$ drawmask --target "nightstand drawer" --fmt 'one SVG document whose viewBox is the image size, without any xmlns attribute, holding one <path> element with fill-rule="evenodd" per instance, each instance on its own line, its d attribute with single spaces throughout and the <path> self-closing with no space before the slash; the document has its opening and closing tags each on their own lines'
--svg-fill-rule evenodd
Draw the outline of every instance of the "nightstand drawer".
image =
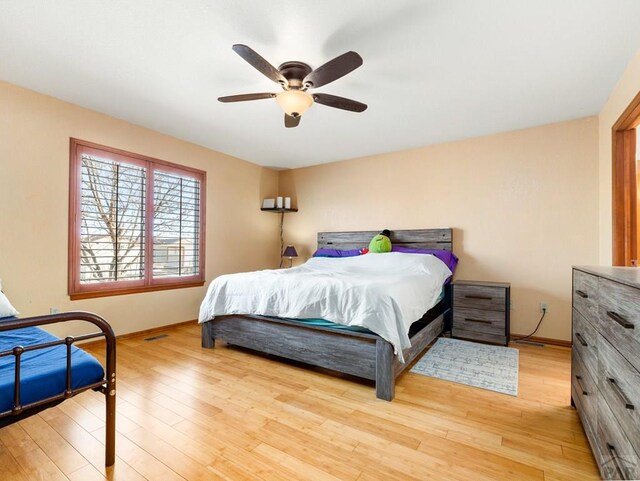
<svg viewBox="0 0 640 481">
<path fill-rule="evenodd" d="M 505 317 L 504 312 L 488 310 L 476 309 L 461 307 L 457 307 L 454 312 L 453 322 L 455 327 L 465 330 L 502 335 L 504 338 L 505 332 Z"/>
<path fill-rule="evenodd" d="M 481 285 L 461 284 L 454 284 L 453 297 L 455 306 L 458 308 L 462 307 L 478 309 L 485 309 L 504 312 L 506 307 L 506 292 L 505 288 Z"/>
<path fill-rule="evenodd" d="M 463 329 L 458 328 L 454 325 L 452 329 L 452 337 L 457 338 L 481 341 L 485 342 L 502 344 L 506 344 L 507 340 L 504 332 L 500 334 L 486 333 Z"/>
</svg>

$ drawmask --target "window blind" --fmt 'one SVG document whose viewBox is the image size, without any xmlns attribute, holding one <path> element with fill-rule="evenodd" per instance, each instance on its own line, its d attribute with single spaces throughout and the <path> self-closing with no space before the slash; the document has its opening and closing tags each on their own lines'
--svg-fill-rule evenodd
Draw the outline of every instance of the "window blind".
<svg viewBox="0 0 640 481">
<path fill-rule="evenodd" d="M 153 274 L 154 278 L 169 277 L 193 276 L 199 274 L 200 230 L 200 181 L 187 176 L 155 170 L 153 174 L 153 194 L 154 204 L 153 227 Z"/>
<path fill-rule="evenodd" d="M 145 245 L 145 196 L 146 174 L 145 169 L 136 165 L 99 158 L 83 154 L 82 158 L 80 252 L 80 284 L 144 279 Z"/>
</svg>

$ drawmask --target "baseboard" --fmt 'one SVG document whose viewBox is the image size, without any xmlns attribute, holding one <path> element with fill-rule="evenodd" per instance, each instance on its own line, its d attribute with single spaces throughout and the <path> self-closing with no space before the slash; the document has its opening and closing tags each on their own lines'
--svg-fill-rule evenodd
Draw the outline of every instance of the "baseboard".
<svg viewBox="0 0 640 481">
<path fill-rule="evenodd" d="M 571 347 L 573 342 L 569 341 L 550 338 L 538 337 L 527 337 L 527 340 L 534 342 L 538 342 L 544 344 L 565 347 Z M 515 334 L 510 334 L 510 341 L 514 341 L 521 338 L 525 337 L 525 335 Z"/>
<path fill-rule="evenodd" d="M 144 336 L 149 336 L 168 329 L 177 328 L 197 323 L 197 319 L 191 319 L 193 320 L 184 321 L 177 323 L 156 327 L 144 330 L 137 331 L 116 336 L 116 340 L 125 340 L 137 337 Z M 96 340 L 93 340 L 80 344 L 84 347 L 89 347 L 96 344 L 104 343 L 104 339 L 100 339 Z"/>
</svg>

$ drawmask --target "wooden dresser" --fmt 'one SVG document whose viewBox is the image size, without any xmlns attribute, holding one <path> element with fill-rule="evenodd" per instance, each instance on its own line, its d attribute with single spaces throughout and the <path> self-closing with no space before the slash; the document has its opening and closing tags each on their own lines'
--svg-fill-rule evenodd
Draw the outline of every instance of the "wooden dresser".
<svg viewBox="0 0 640 481">
<path fill-rule="evenodd" d="M 608 479 L 640 479 L 640 269 L 616 267 L 574 267 L 573 272 L 573 334 L 571 400 L 578 412 L 603 478 Z"/>
<path fill-rule="evenodd" d="M 452 333 L 453 337 L 507 345 L 509 340 L 510 290 L 510 284 L 497 282 L 469 281 L 460 280 L 452 282 L 453 292 L 453 310 Z"/>
</svg>

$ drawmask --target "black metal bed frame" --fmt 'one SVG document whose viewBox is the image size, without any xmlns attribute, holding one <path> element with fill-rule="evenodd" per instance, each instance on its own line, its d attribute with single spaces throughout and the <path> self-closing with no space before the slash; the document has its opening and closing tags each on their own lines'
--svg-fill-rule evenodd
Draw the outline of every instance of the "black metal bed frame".
<svg viewBox="0 0 640 481">
<path fill-rule="evenodd" d="M 0 428 L 14 423 L 60 403 L 65 400 L 90 389 L 103 393 L 106 400 L 106 428 L 105 451 L 105 466 L 112 466 L 115 461 L 115 427 L 116 381 L 116 344 L 115 335 L 109 323 L 101 317 L 91 313 L 77 311 L 4 321 L 0 323 L 0 332 L 23 328 L 48 325 L 71 321 L 83 321 L 91 323 L 98 327 L 101 331 L 75 337 L 71 336 L 59 340 L 25 347 L 21 346 L 14 346 L 11 350 L 0 352 L 0 357 L 15 356 L 15 381 L 13 406 L 11 410 L 0 412 Z M 63 393 L 25 405 L 20 404 L 21 357 L 23 353 L 61 345 L 66 345 L 66 388 Z M 106 357 L 105 376 L 103 380 L 77 389 L 71 389 L 71 365 L 72 345 L 77 342 L 93 339 L 104 337 L 106 344 Z"/>
</svg>

